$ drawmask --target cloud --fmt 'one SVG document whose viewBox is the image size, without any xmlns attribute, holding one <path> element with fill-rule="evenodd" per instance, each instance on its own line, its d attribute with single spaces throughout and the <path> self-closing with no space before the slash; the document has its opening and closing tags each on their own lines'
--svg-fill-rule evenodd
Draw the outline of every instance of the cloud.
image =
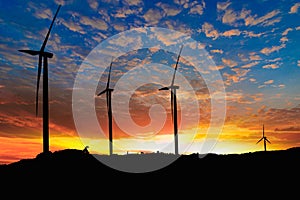
<svg viewBox="0 0 300 200">
<path fill-rule="evenodd" d="M 174 16 L 178 15 L 181 11 L 182 10 L 177 7 L 170 6 L 169 4 L 165 4 L 160 2 L 155 5 L 163 9 L 164 12 L 166 16 Z"/>
<path fill-rule="evenodd" d="M 290 10 L 289 14 L 293 14 L 298 12 L 298 8 L 300 7 L 300 3 L 295 3 L 290 9 Z"/>
<path fill-rule="evenodd" d="M 91 8 L 96 11 L 98 9 L 99 3 L 96 1 L 92 0 L 88 0 L 88 3 Z"/>
<path fill-rule="evenodd" d="M 223 76 L 227 79 L 225 79 L 225 84 L 227 85 L 231 85 L 232 83 L 236 83 L 240 82 L 244 80 L 246 80 L 246 78 L 245 77 L 250 70 L 250 69 L 233 68 L 232 70 L 234 73 L 235 74 L 230 74 L 226 72 L 222 74 L 224 75 Z"/>
<path fill-rule="evenodd" d="M 51 10 L 49 9 L 37 9 L 34 15 L 35 16 L 39 19 L 52 19 L 52 17 L 53 15 Z"/>
<path fill-rule="evenodd" d="M 279 84 L 278 87 L 281 88 L 285 88 L 285 85 L 283 84 Z"/>
<path fill-rule="evenodd" d="M 252 61 L 262 60 L 260 56 L 255 53 L 257 52 L 251 52 L 250 55 L 249 59 Z"/>
<path fill-rule="evenodd" d="M 213 40 L 217 39 L 219 36 L 219 32 L 215 29 L 214 29 L 213 25 L 210 24 L 206 22 L 202 25 L 202 32 L 204 32 L 206 36 L 206 37 L 213 38 Z"/>
<path fill-rule="evenodd" d="M 299 30 L 300 30 L 300 26 L 299 26 L 294 29 Z"/>
<path fill-rule="evenodd" d="M 86 34 L 86 32 L 83 27 L 81 27 L 79 23 L 71 21 L 65 21 L 64 19 L 60 19 L 60 21 L 65 27 L 74 32 L 77 32 L 81 34 Z"/>
<path fill-rule="evenodd" d="M 234 61 L 229 59 L 222 58 L 222 62 L 226 65 L 232 68 L 233 67 L 237 66 L 237 62 Z"/>
<path fill-rule="evenodd" d="M 292 28 L 288 28 L 281 34 L 284 36 L 285 36 L 289 33 L 287 32 L 294 30 Z"/>
<path fill-rule="evenodd" d="M 231 9 L 229 9 L 225 11 L 225 13 L 222 18 L 222 23 L 232 25 L 234 25 L 237 20 L 241 19 L 241 18 L 238 13 L 235 12 Z"/>
<path fill-rule="evenodd" d="M 264 84 L 266 84 L 266 85 L 274 83 L 274 80 L 267 80 L 269 81 L 265 81 Z"/>
<path fill-rule="evenodd" d="M 254 78 L 250 78 L 249 81 L 252 82 L 256 82 L 256 79 Z"/>
<path fill-rule="evenodd" d="M 275 131 L 300 131 L 300 127 L 296 126 L 297 127 L 293 127 L 281 128 L 275 128 L 274 132 Z"/>
<path fill-rule="evenodd" d="M 138 6 L 143 5 L 143 1 L 141 0 L 125 0 L 126 3 L 131 6 Z"/>
<path fill-rule="evenodd" d="M 233 30 L 226 31 L 222 34 L 223 36 L 228 37 L 234 36 L 238 36 L 242 33 L 237 29 L 231 29 Z"/>
<path fill-rule="evenodd" d="M 161 12 L 159 10 L 155 9 L 149 9 L 143 16 L 144 20 L 148 23 L 152 25 L 157 25 L 160 20 L 161 20 L 162 16 Z"/>
<path fill-rule="evenodd" d="M 198 4 L 199 5 L 196 5 L 192 7 L 191 8 L 189 12 L 189 14 L 195 14 L 202 15 L 203 13 L 203 11 L 205 6 L 203 3 L 202 5 Z"/>
<path fill-rule="evenodd" d="M 225 1 L 227 2 L 218 2 L 217 5 L 217 10 L 219 11 L 223 11 L 227 9 L 227 7 L 232 3 L 229 1 Z"/>
<path fill-rule="evenodd" d="M 243 31 L 243 34 L 247 37 L 251 37 L 249 38 L 256 37 L 260 37 L 264 34 L 262 33 L 255 33 L 252 31 Z"/>
<path fill-rule="evenodd" d="M 269 65 L 265 65 L 261 68 L 266 69 L 275 69 L 279 68 L 279 66 L 275 64 L 267 64 Z"/>
<path fill-rule="evenodd" d="M 297 61 L 297 66 L 300 67 L 300 60 Z"/>
<path fill-rule="evenodd" d="M 55 3 L 58 5 L 62 5 L 62 6 L 70 4 L 74 3 L 73 2 L 73 0 L 55 0 Z"/>
<path fill-rule="evenodd" d="M 96 29 L 99 30 L 104 30 L 104 31 L 108 29 L 108 27 L 107 23 L 103 20 L 99 18 L 92 18 L 84 16 L 81 16 L 80 18 L 80 22 L 81 24 L 91 26 L 91 27 Z"/>
<path fill-rule="evenodd" d="M 260 63 L 256 61 L 256 62 L 249 63 L 245 65 L 241 66 L 241 68 L 250 68 Z"/>
<path fill-rule="evenodd" d="M 280 40 L 281 43 L 284 43 L 288 41 L 288 38 L 286 37 L 282 37 Z"/>
<path fill-rule="evenodd" d="M 245 23 L 245 25 L 248 26 L 260 25 L 267 26 L 273 25 L 275 23 L 280 22 L 280 18 L 274 19 L 270 21 L 269 20 L 279 14 L 281 12 L 278 10 L 274 10 L 261 17 L 256 18 L 258 17 L 256 15 L 252 16 L 250 15 L 245 18 L 244 17 Z"/>
<path fill-rule="evenodd" d="M 219 49 L 212 49 L 214 50 L 210 50 L 210 52 L 215 53 L 223 54 L 223 50 Z"/>
<path fill-rule="evenodd" d="M 266 47 L 261 50 L 260 52 L 266 55 L 268 55 L 273 52 L 278 51 L 283 48 L 285 48 L 286 45 L 284 44 L 279 45 L 281 46 L 273 46 L 270 48 Z"/>
<path fill-rule="evenodd" d="M 226 100 L 230 103 L 248 104 L 254 104 L 262 100 L 263 95 L 262 93 L 252 94 L 243 93 L 242 91 L 234 91 L 232 92 L 228 92 L 226 98 Z"/>
</svg>

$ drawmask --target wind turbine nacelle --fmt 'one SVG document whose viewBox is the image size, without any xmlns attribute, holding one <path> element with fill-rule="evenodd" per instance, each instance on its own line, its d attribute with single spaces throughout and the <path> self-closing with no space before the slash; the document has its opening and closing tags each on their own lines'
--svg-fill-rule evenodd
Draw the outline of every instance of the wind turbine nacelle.
<svg viewBox="0 0 300 200">
<path fill-rule="evenodd" d="M 44 56 L 42 57 L 52 58 L 53 56 L 53 54 L 49 52 L 41 52 L 40 55 Z"/>
<path fill-rule="evenodd" d="M 168 88 L 172 89 L 179 89 L 179 86 L 175 85 L 173 85 Z"/>
</svg>

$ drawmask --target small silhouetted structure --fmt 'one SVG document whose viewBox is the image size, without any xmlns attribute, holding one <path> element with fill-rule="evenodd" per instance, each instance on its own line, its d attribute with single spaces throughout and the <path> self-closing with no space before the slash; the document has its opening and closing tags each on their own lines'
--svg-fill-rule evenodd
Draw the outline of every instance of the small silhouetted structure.
<svg viewBox="0 0 300 200">
<path fill-rule="evenodd" d="M 88 154 L 89 154 L 88 148 L 90 147 L 88 146 L 87 146 L 83 149 L 83 153 Z"/>
<path fill-rule="evenodd" d="M 260 142 L 262 140 L 264 140 L 264 151 L 268 151 L 266 149 L 266 141 L 269 143 L 271 143 L 264 134 L 264 124 L 263 127 L 262 137 L 256 144 Z"/>
</svg>

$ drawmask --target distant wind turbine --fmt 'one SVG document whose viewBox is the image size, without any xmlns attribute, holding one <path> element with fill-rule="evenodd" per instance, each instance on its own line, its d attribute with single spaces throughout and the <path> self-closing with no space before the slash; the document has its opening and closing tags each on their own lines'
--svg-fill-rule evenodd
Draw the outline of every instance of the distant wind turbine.
<svg viewBox="0 0 300 200">
<path fill-rule="evenodd" d="M 106 99 L 107 105 L 109 128 L 109 154 L 112 155 L 113 153 L 113 144 L 112 127 L 112 113 L 111 98 L 111 94 L 114 89 L 112 89 L 108 86 L 110 86 L 110 78 L 112 63 L 113 59 L 110 64 L 108 77 L 107 84 L 105 90 L 104 90 L 97 95 L 99 96 L 105 93 L 106 93 Z"/>
<path fill-rule="evenodd" d="M 40 80 L 42 68 L 42 61 L 43 63 L 43 152 L 45 153 L 49 152 L 49 119 L 48 88 L 48 58 L 52 58 L 53 54 L 49 52 L 46 52 L 45 49 L 50 33 L 51 30 L 57 15 L 60 9 L 61 5 L 59 5 L 56 12 L 49 29 L 45 39 L 39 51 L 33 50 L 18 50 L 18 51 L 29 54 L 33 56 L 39 55 L 38 68 L 37 80 L 36 97 L 36 117 L 38 114 L 38 96 Z"/>
<path fill-rule="evenodd" d="M 268 151 L 266 149 L 266 141 L 269 143 L 271 143 L 264 134 L 264 124 L 263 127 L 262 138 L 256 143 L 257 145 L 260 141 L 264 140 L 264 151 Z"/>
<path fill-rule="evenodd" d="M 181 46 L 177 59 L 173 76 L 172 81 L 170 86 L 161 88 L 158 90 L 171 90 L 171 109 L 172 117 L 174 128 L 174 135 L 175 151 L 175 155 L 178 155 L 178 137 L 177 112 L 177 103 L 176 94 L 176 90 L 180 88 L 178 87 L 180 86 L 174 85 L 176 72 L 177 70 L 178 64 L 182 50 L 183 46 Z"/>
</svg>

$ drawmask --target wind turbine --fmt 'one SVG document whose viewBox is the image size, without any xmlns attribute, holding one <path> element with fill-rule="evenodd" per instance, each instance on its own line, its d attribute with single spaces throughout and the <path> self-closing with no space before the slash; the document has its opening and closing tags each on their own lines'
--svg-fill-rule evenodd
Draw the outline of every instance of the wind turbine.
<svg viewBox="0 0 300 200">
<path fill-rule="evenodd" d="M 105 93 L 106 93 L 106 98 L 107 106 L 108 116 L 109 134 L 109 154 L 112 155 L 113 153 L 113 145 L 112 128 L 112 113 L 111 98 L 111 94 L 114 89 L 109 88 L 110 82 L 110 78 L 112 63 L 113 60 L 111 60 L 110 67 L 109 66 L 109 71 L 107 83 L 105 90 L 104 90 L 97 95 L 99 96 Z"/>
<path fill-rule="evenodd" d="M 262 137 L 256 144 L 263 140 L 264 140 L 264 151 L 266 151 L 266 141 L 269 143 L 271 143 L 264 134 L 264 124 L 263 127 L 263 133 Z"/>
<path fill-rule="evenodd" d="M 178 155 L 178 137 L 177 112 L 177 103 L 176 94 L 176 90 L 180 88 L 178 87 L 180 86 L 174 85 L 176 72 L 177 70 L 178 64 L 180 57 L 180 55 L 182 51 L 183 46 L 181 46 L 177 59 L 173 76 L 172 81 L 170 86 L 161 88 L 158 90 L 171 90 L 171 110 L 173 123 L 174 127 L 174 131 L 175 155 Z"/>
<path fill-rule="evenodd" d="M 36 97 L 36 117 L 38 114 L 38 96 L 40 80 L 42 68 L 42 61 L 43 63 L 43 153 L 48 153 L 49 151 L 49 107 L 48 100 L 49 102 L 48 95 L 48 58 L 52 58 L 53 54 L 49 52 L 46 52 L 45 49 L 50 33 L 51 30 L 57 15 L 60 9 L 61 5 L 59 5 L 56 12 L 49 29 L 47 34 L 41 47 L 39 51 L 33 50 L 18 50 L 18 51 L 29 54 L 33 56 L 39 55 L 38 68 L 37 80 Z"/>
</svg>

